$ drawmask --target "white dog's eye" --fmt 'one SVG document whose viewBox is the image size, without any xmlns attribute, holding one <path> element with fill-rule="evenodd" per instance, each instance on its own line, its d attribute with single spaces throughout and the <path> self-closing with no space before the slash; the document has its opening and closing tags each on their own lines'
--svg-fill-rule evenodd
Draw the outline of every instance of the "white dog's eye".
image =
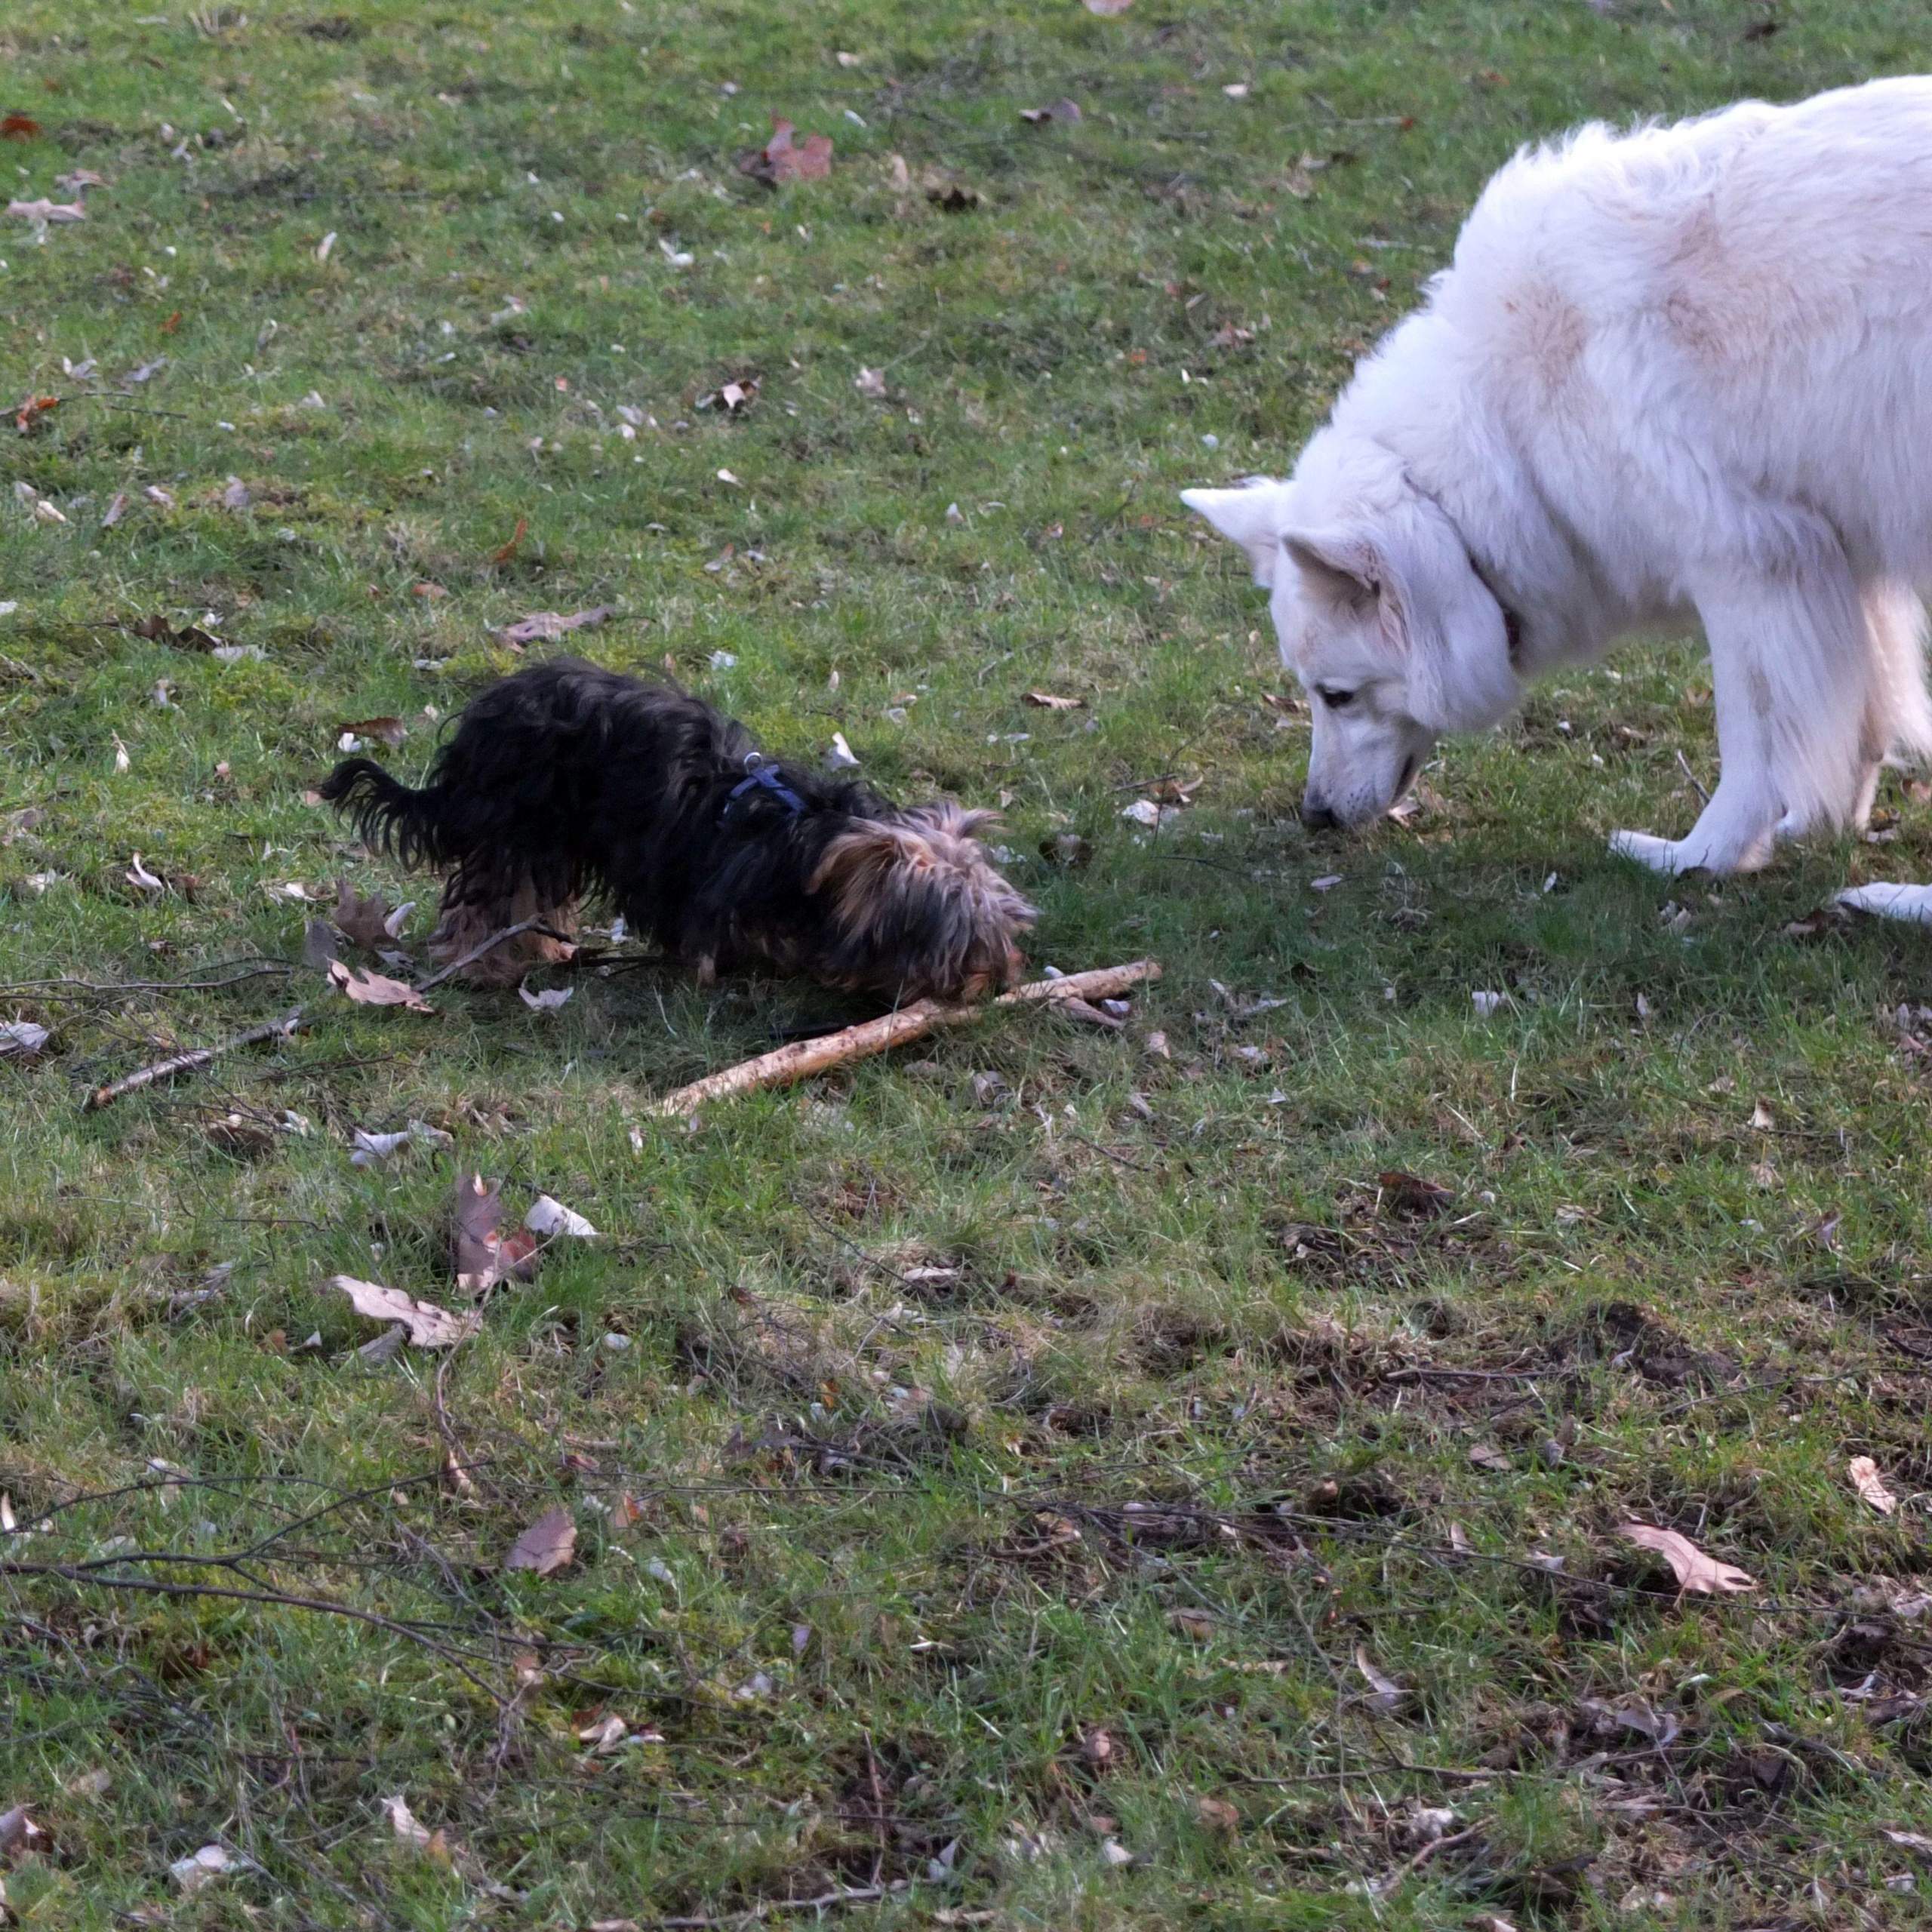
<svg viewBox="0 0 1932 1932">
<path fill-rule="evenodd" d="M 1355 690 L 1327 687 L 1318 687 L 1318 695 L 1324 703 L 1331 709 L 1337 711 L 1345 709 L 1352 703 L 1358 694 Z"/>
</svg>

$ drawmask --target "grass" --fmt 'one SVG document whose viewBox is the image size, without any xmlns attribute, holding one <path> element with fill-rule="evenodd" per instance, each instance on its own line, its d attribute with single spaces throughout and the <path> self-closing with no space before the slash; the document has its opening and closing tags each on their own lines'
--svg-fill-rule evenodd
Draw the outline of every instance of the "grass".
<svg viewBox="0 0 1932 1932">
<path fill-rule="evenodd" d="M 0 236 L 5 393 L 63 398 L 5 441 L 8 469 L 66 520 L 0 502 L 1 1017 L 48 1026 L 47 1051 L 0 1064 L 0 1484 L 11 1497 L 0 1791 L 46 1835 L 11 1854 L 11 1910 L 27 1927 L 545 1927 L 763 1914 L 847 1887 L 841 1923 L 1054 1927 L 1893 1927 L 1922 1923 L 1922 1857 L 1885 1832 L 1932 1832 L 1925 1706 L 1927 1081 L 1912 1008 L 1932 995 L 1924 940 L 1897 929 L 1786 932 L 1848 876 L 1932 877 L 1932 830 L 1900 789 L 1888 845 L 1801 851 L 1748 884 L 1660 885 L 1607 857 L 1611 827 L 1687 826 L 1715 750 L 1690 649 L 1640 650 L 1536 696 L 1507 732 L 1444 749 L 1416 817 L 1351 846 L 1306 839 L 1294 815 L 1305 741 L 1241 570 L 1177 504 L 1180 487 L 1286 464 L 1361 346 L 1411 303 L 1484 177 L 1519 141 L 1590 114 L 1672 113 L 1922 65 L 1922 9 L 1709 1 L 1080 7 L 337 1 L 202 8 L 15 0 L 0 28 L 6 100 L 42 132 L 0 146 L 11 192 L 96 169 L 85 223 Z M 1168 972 L 1118 1036 L 1020 1017 L 678 1127 L 641 1103 L 829 1008 L 795 985 L 695 989 L 651 963 L 580 977 L 560 1013 L 445 989 L 431 1017 L 348 1006 L 302 969 L 303 886 L 413 892 L 303 800 L 346 721 L 398 716 L 413 773 L 444 715 L 514 660 L 491 627 L 605 603 L 618 615 L 577 641 L 614 665 L 673 667 L 779 744 L 813 752 L 841 730 L 881 786 L 1007 803 L 1015 872 L 1043 907 L 1035 956 L 1070 969 L 1155 953 Z M 343 1271 L 448 1302 L 451 1186 L 468 1170 L 568 1202 L 605 1231 L 490 1299 L 478 1336 L 450 1355 L 358 1355 L 374 1331 L 318 1284 Z M 82 1097 L 174 1044 L 211 1041 L 301 1001 L 300 1034 L 89 1115 Z M 1674 1527 L 1760 1580 L 1752 1596 L 1682 1601 L 1617 1524 Z M 836 142 L 829 177 L 768 192 L 734 168 L 778 113 Z M 547 1577 L 502 1567 L 517 1533 L 558 1505 L 577 1525 L 574 1561 Z M 454 1143 L 356 1168 L 349 1137 L 422 1119 Z M 1169 775 L 1200 789 L 1153 837 L 1119 814 Z M 230 663 L 127 628 L 155 614 L 260 653 Z M 184 1897 L 168 1865 L 215 1843 L 238 1868 Z M 1881 1518 L 1845 1476 L 1863 1454 L 1905 1500 Z M 432 1841 L 399 1839 L 383 1806 L 400 1793 Z M 1030 128 L 1017 112 L 1066 96 L 1084 118 Z M 1091 841 L 1080 869 L 1037 855 L 1063 832 Z M 755 374 L 741 411 L 701 400 Z"/>
</svg>

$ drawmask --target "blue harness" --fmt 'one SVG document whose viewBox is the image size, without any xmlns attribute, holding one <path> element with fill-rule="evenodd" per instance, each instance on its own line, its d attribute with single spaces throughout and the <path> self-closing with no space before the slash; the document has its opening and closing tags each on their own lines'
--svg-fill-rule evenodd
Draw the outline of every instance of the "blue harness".
<svg viewBox="0 0 1932 1932">
<path fill-rule="evenodd" d="M 777 767 L 765 761 L 761 754 L 753 752 L 747 756 L 748 775 L 728 793 L 724 813 L 728 815 L 734 804 L 755 791 L 762 791 L 776 798 L 794 815 L 803 814 L 808 808 L 797 792 L 784 783 Z"/>
</svg>

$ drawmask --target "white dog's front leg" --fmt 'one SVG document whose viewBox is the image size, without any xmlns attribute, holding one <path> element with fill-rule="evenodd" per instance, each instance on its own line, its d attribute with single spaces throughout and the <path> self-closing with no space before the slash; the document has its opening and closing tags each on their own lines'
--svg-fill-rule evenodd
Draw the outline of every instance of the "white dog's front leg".
<svg viewBox="0 0 1932 1932">
<path fill-rule="evenodd" d="M 1875 755 L 1864 730 L 1872 657 L 1857 589 L 1841 553 L 1827 539 L 1782 580 L 1724 586 L 1697 598 L 1709 643 L 1721 773 L 1718 786 L 1689 835 L 1678 841 L 1626 831 L 1613 835 L 1611 848 L 1662 873 L 1751 872 L 1768 863 L 1777 839 L 1854 823 L 1869 805 Z"/>
</svg>

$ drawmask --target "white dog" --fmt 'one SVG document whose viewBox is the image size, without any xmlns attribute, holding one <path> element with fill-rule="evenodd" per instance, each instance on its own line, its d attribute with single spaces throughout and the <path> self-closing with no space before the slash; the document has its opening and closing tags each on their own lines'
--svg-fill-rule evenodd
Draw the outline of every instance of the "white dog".
<svg viewBox="0 0 1932 1932">
<path fill-rule="evenodd" d="M 1489 183 L 1425 303 L 1364 362 L 1287 481 L 1185 492 L 1184 500 L 1247 549 L 1271 600 L 1282 655 L 1310 692 L 1314 731 L 1304 809 L 1310 823 L 1361 826 L 1401 796 L 1440 733 L 1493 726 L 1512 708 L 1522 680 L 1595 657 L 1623 632 L 1701 620 L 1711 654 L 1721 780 L 1683 840 L 1620 832 L 1614 848 L 1663 872 L 1761 867 L 1778 838 L 1865 821 L 1882 759 L 1932 753 L 1918 587 L 1932 582 L 1932 78 L 1877 82 L 1783 108 L 1746 103 L 1690 122 L 1620 134 L 1598 125 L 1517 156 Z"/>
</svg>

